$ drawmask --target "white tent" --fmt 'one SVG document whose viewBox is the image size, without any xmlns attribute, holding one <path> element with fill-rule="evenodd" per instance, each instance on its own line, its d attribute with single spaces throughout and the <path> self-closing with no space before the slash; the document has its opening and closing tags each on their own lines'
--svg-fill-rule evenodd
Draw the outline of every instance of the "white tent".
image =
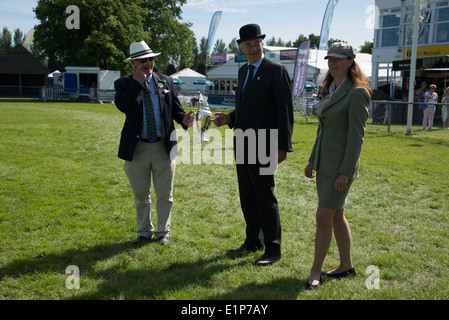
<svg viewBox="0 0 449 320">
<path fill-rule="evenodd" d="M 172 78 L 175 78 L 183 81 L 186 84 L 182 88 L 183 91 L 190 91 L 194 90 L 199 89 L 203 92 L 204 92 L 205 86 L 203 85 L 195 85 L 194 82 L 198 80 L 206 79 L 206 76 L 195 71 L 189 68 L 185 68 L 185 69 L 171 75 Z"/>
</svg>

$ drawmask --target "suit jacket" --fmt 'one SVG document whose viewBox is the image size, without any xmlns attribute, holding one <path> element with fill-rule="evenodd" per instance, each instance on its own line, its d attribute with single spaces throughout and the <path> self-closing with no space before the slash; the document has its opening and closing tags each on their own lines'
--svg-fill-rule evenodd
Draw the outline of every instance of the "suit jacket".
<svg viewBox="0 0 449 320">
<path fill-rule="evenodd" d="M 121 133 L 121 137 L 118 154 L 118 157 L 125 160 L 132 161 L 135 148 L 137 146 L 143 127 L 143 86 L 131 76 L 117 79 L 114 84 L 116 92 L 115 100 L 115 104 L 120 111 L 124 112 L 126 116 L 124 125 Z M 182 123 L 185 113 L 177 97 L 176 90 L 171 77 L 153 71 L 153 79 L 157 85 L 158 89 L 159 101 L 162 119 L 163 143 L 168 154 L 172 157 L 177 156 L 177 144 L 174 124 L 173 120 L 182 125 L 184 129 L 188 129 Z"/>
<path fill-rule="evenodd" d="M 242 89 L 248 69 L 248 64 L 246 64 L 239 69 L 235 103 L 236 109 L 229 114 L 231 118 L 231 126 L 235 129 L 239 128 L 244 131 L 251 128 L 256 130 L 256 136 L 258 129 L 278 129 L 278 149 L 284 150 L 288 152 L 292 152 L 292 145 L 291 140 L 293 128 L 293 108 L 291 86 L 290 78 L 286 69 L 283 65 L 273 61 L 265 57 L 249 85 L 247 95 L 241 100 Z"/>
<path fill-rule="evenodd" d="M 337 177 L 340 173 L 351 178 L 358 178 L 359 172 L 359 160 L 363 144 L 366 122 L 368 118 L 368 107 L 370 103 L 370 96 L 368 91 L 364 88 L 355 86 L 348 78 L 341 86 L 322 111 L 322 115 L 319 119 L 319 123 L 316 141 L 309 160 L 313 165 L 314 170 L 331 177 Z"/>
</svg>

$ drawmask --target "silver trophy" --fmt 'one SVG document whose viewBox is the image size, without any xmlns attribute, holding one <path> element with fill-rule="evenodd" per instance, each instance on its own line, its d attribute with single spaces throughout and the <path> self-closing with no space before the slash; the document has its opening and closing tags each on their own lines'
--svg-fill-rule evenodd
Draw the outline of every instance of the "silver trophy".
<svg viewBox="0 0 449 320">
<path fill-rule="evenodd" d="M 204 135 L 204 134 L 209 128 L 211 124 L 211 121 L 215 118 L 208 106 L 203 106 L 203 108 L 202 108 L 195 113 L 196 126 L 200 134 L 200 136 L 199 140 L 205 142 L 209 141 Z"/>
</svg>

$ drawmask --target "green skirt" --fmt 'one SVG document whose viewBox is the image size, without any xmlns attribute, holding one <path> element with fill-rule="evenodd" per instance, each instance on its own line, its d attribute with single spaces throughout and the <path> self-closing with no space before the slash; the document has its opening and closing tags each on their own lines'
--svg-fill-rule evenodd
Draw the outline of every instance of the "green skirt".
<svg viewBox="0 0 449 320">
<path fill-rule="evenodd" d="M 316 177 L 316 181 L 318 197 L 319 202 L 318 205 L 322 207 L 334 210 L 341 210 L 346 206 L 348 202 L 348 198 L 349 190 L 352 184 L 353 179 L 349 179 L 348 183 L 348 187 L 344 190 L 340 191 L 335 190 L 335 182 L 336 178 L 320 174 L 317 171 Z"/>
</svg>

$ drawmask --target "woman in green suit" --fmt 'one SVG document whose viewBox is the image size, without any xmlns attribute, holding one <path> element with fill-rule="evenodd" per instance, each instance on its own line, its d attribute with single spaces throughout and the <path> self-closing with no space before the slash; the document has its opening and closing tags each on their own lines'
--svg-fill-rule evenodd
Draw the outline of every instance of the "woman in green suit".
<svg viewBox="0 0 449 320">
<path fill-rule="evenodd" d="M 316 141 L 309 159 L 309 163 L 305 169 L 305 177 L 310 178 L 316 177 L 317 190 L 319 201 L 316 217 L 315 257 L 307 285 L 310 289 L 317 288 L 321 281 L 321 268 L 330 245 L 333 232 L 335 236 L 340 256 L 340 263 L 339 267 L 325 274 L 329 277 L 339 278 L 348 275 L 355 274 L 350 251 L 351 241 L 351 232 L 347 221 L 344 215 L 344 209 L 349 189 L 354 179 L 358 177 L 359 159 L 364 138 L 365 129 L 372 90 L 367 79 L 355 61 L 356 51 L 352 46 L 346 43 L 338 42 L 331 45 L 325 58 L 328 62 L 329 70 L 323 83 L 324 92 L 330 92 L 315 106 L 319 119 L 319 124 Z"/>
</svg>

